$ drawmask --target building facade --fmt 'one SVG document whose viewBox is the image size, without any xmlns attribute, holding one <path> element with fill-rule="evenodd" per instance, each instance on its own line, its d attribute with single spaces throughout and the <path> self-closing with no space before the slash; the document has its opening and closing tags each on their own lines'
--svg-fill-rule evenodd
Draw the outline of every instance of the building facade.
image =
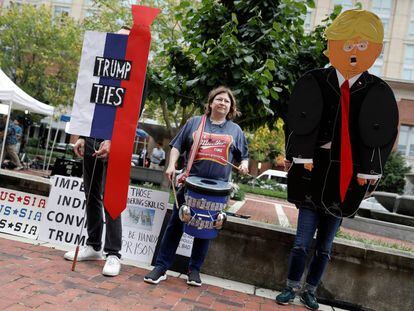
<svg viewBox="0 0 414 311">
<path fill-rule="evenodd" d="M 81 20 L 88 16 L 92 14 L 94 9 L 93 4 L 93 0 L 2 0 L 2 8 L 7 8 L 12 5 L 31 4 L 36 6 L 39 5 L 43 5 L 50 6 L 54 16 L 62 14 L 70 16 L 77 20 Z"/>
</svg>

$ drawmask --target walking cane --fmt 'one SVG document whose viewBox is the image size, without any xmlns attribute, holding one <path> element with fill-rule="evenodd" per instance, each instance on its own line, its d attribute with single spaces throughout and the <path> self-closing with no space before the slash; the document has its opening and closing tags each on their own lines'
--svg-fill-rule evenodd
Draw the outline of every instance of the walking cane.
<svg viewBox="0 0 414 311">
<path fill-rule="evenodd" d="M 199 152 L 196 154 L 212 157 L 210 156 L 215 157 L 225 162 L 238 171 L 240 171 L 240 168 L 236 166 L 232 163 L 228 161 L 222 156 L 211 154 L 201 153 L 203 152 Z M 246 175 L 252 178 L 256 178 L 248 173 Z"/>
<path fill-rule="evenodd" d="M 73 259 L 71 271 L 75 271 L 80 245 L 82 235 L 84 226 L 83 224 L 86 219 L 86 211 L 89 201 L 92 186 L 93 182 L 95 169 L 98 158 L 96 156 L 95 158 L 90 183 L 88 191 L 86 198 L 86 202 L 85 207 L 83 218 L 81 223 L 81 227 L 78 242 L 75 251 L 74 259 Z M 94 140 L 94 145 L 95 153 L 97 150 L 95 149 L 96 137 Z"/>
</svg>

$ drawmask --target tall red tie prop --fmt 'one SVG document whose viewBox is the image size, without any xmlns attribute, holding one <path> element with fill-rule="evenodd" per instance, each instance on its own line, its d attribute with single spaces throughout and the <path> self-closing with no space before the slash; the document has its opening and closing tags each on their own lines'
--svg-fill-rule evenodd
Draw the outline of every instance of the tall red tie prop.
<svg viewBox="0 0 414 311">
<path fill-rule="evenodd" d="M 352 153 L 350 141 L 349 130 L 349 115 L 350 93 L 349 83 L 347 79 L 341 86 L 341 98 L 340 96 L 341 112 L 342 117 L 341 120 L 341 128 L 340 169 L 340 192 L 341 202 L 343 202 L 345 198 L 347 190 L 353 175 L 353 168 Z"/>
<path fill-rule="evenodd" d="M 159 13 L 159 9 L 157 9 L 141 6 L 132 6 L 132 11 L 134 24 L 129 35 L 125 59 L 130 60 L 134 65 L 130 79 L 122 81 L 121 86 L 128 89 L 124 99 L 123 106 L 117 109 L 112 136 L 111 147 L 107 171 L 104 195 L 104 206 L 112 218 L 116 219 L 126 207 L 130 177 L 131 158 L 133 150 L 133 146 L 144 86 L 147 62 L 150 46 L 151 37 L 150 28 L 151 23 Z"/>
</svg>

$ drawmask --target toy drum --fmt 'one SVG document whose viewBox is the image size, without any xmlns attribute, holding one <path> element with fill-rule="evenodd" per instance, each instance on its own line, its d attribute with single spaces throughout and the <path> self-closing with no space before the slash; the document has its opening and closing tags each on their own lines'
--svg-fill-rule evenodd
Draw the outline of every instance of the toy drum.
<svg viewBox="0 0 414 311">
<path fill-rule="evenodd" d="M 185 183 L 186 185 L 185 202 L 180 209 L 180 218 L 185 222 L 184 227 L 184 232 L 195 237 L 205 239 L 212 239 L 218 236 L 218 230 L 214 227 L 218 217 L 222 219 L 223 215 L 222 210 L 226 207 L 232 187 L 228 182 L 192 176 L 187 178 Z"/>
</svg>

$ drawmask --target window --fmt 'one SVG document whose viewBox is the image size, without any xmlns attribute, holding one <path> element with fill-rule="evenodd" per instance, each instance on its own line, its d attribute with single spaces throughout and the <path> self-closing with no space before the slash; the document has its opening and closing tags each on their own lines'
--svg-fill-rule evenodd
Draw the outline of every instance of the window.
<svg viewBox="0 0 414 311">
<path fill-rule="evenodd" d="M 408 80 L 414 80 L 414 45 L 406 45 L 405 48 L 405 54 L 403 67 L 402 78 Z"/>
<path fill-rule="evenodd" d="M 85 11 L 85 18 L 88 18 L 93 16 L 96 12 L 95 10 L 89 9 Z"/>
<path fill-rule="evenodd" d="M 54 16 L 56 17 L 60 15 L 67 16 L 70 14 L 71 10 L 71 8 L 70 7 L 62 6 L 54 6 Z"/>
<path fill-rule="evenodd" d="M 389 32 L 389 28 L 392 12 L 392 0 L 372 0 L 372 5 L 371 9 L 373 13 L 377 14 L 381 19 L 383 23 L 384 29 L 384 34 L 386 37 Z"/>
<path fill-rule="evenodd" d="M 382 76 L 383 74 L 384 57 L 384 53 L 386 49 L 387 45 L 386 41 L 385 43 L 384 41 L 383 48 L 379 57 L 378 57 L 373 65 L 369 70 L 370 73 L 375 75 L 378 76 Z"/>
<path fill-rule="evenodd" d="M 412 0 L 411 3 L 411 7 L 410 22 L 408 35 L 411 37 L 414 37 L 414 0 Z"/>
<path fill-rule="evenodd" d="M 414 156 L 414 128 L 413 126 L 401 125 L 400 128 L 397 151 L 398 150 L 403 156 Z"/>
<path fill-rule="evenodd" d="M 312 27 L 312 14 L 313 10 L 311 8 L 307 7 L 307 12 L 305 16 L 304 17 L 304 28 L 305 32 L 310 32 Z"/>
<path fill-rule="evenodd" d="M 350 9 L 354 7 L 353 2 L 352 0 L 334 0 L 333 2 L 334 6 L 342 5 L 342 11 L 344 11 Z"/>
</svg>

